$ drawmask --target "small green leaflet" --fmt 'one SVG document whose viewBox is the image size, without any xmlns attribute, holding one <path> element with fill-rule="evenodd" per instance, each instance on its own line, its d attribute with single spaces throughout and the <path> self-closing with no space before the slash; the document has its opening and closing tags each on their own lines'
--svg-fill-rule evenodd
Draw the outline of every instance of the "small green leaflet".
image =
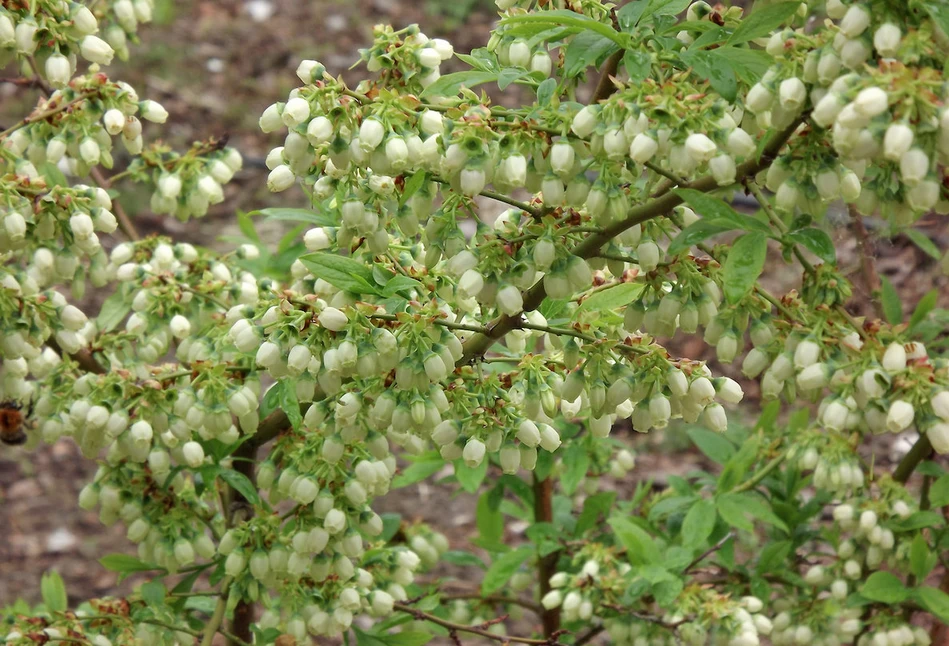
<svg viewBox="0 0 949 646">
<path fill-rule="evenodd" d="M 566 49 L 564 61 L 564 75 L 569 78 L 576 77 L 585 71 L 590 65 L 594 65 L 617 50 L 617 45 L 611 39 L 599 34 L 591 32 L 581 32 L 572 39 Z"/>
<path fill-rule="evenodd" d="M 476 492 L 486 476 L 488 464 L 488 460 L 484 460 L 476 467 L 468 467 L 463 460 L 459 459 L 454 462 L 455 475 L 460 485 L 466 492 L 471 493 Z"/>
<path fill-rule="evenodd" d="M 119 582 L 129 574 L 136 572 L 153 571 L 162 571 L 165 569 L 155 564 L 147 563 L 134 557 L 118 553 L 113 553 L 100 559 L 99 563 L 108 570 L 120 573 Z"/>
<path fill-rule="evenodd" d="M 565 494 L 572 496 L 580 482 L 586 474 L 590 464 L 590 456 L 583 444 L 578 442 L 574 442 L 569 445 L 564 454 L 563 458 L 563 462 L 566 466 L 560 480 L 561 486 Z"/>
<path fill-rule="evenodd" d="M 141 595 L 146 604 L 154 608 L 158 608 L 164 603 L 166 595 L 166 587 L 159 581 L 150 581 L 143 584 L 140 589 Z"/>
<path fill-rule="evenodd" d="M 792 17 L 801 5 L 797 2 L 783 2 L 763 7 L 755 10 L 741 22 L 738 28 L 732 34 L 728 41 L 730 45 L 739 44 L 768 35 Z"/>
<path fill-rule="evenodd" d="M 318 252 L 304 255 L 300 257 L 300 261 L 317 277 L 325 280 L 339 289 L 359 294 L 381 294 L 374 282 L 371 269 L 364 264 L 352 258 L 326 252 Z"/>
<path fill-rule="evenodd" d="M 619 541 L 627 548 L 627 560 L 633 565 L 660 564 L 662 559 L 661 553 L 653 538 L 643 529 L 626 518 L 615 516 L 608 521 Z"/>
<path fill-rule="evenodd" d="M 903 320 L 902 304 L 899 294 L 893 285 L 885 276 L 881 276 L 881 302 L 885 317 L 890 324 L 895 325 L 899 324 Z"/>
<path fill-rule="evenodd" d="M 924 233 L 916 229 L 909 228 L 902 231 L 915 245 L 932 258 L 936 260 L 940 260 L 942 255 L 939 249 L 933 241 Z"/>
<path fill-rule="evenodd" d="M 524 562 L 534 554 L 534 546 L 524 546 L 501 555 L 494 561 L 485 573 L 481 588 L 482 594 L 490 594 L 503 587 Z"/>
<path fill-rule="evenodd" d="M 923 296 L 918 303 L 911 317 L 909 325 L 911 329 L 925 320 L 935 307 L 938 301 L 938 290 L 933 289 Z"/>
<path fill-rule="evenodd" d="M 931 0 L 924 5 L 931 18 L 945 36 L 949 36 L 949 9 L 943 0 Z"/>
<path fill-rule="evenodd" d="M 685 547 L 698 548 L 705 545 L 714 528 L 717 517 L 717 512 L 713 502 L 705 499 L 699 499 L 690 509 L 683 521 L 681 531 L 682 543 Z"/>
<path fill-rule="evenodd" d="M 404 183 L 402 192 L 399 199 L 399 205 L 402 206 L 425 184 L 428 176 L 425 171 L 418 171 L 408 178 Z"/>
<path fill-rule="evenodd" d="M 772 231 L 769 225 L 753 217 L 739 213 L 724 201 L 697 190 L 680 188 L 673 191 L 706 220 L 719 221 L 731 223 L 732 229 L 750 232 L 757 232 L 767 235 L 771 235 Z"/>
<path fill-rule="evenodd" d="M 713 89 L 729 102 L 734 101 L 737 96 L 738 86 L 736 76 L 733 69 L 726 59 L 719 57 L 716 61 L 711 53 L 703 50 L 690 50 L 682 53 L 680 57 L 687 66 L 691 67 L 694 73 L 701 79 L 708 80 Z"/>
<path fill-rule="evenodd" d="M 491 491 L 483 493 L 479 498 L 476 510 L 476 524 L 480 538 L 490 543 L 500 543 L 503 536 L 504 522 L 502 513 L 496 508 L 492 508 L 491 499 L 491 494 L 496 489 L 492 489 Z"/>
<path fill-rule="evenodd" d="M 452 96 L 457 95 L 462 86 L 469 88 L 497 80 L 499 76 L 497 72 L 471 70 L 448 74 L 441 77 L 430 85 L 422 92 L 421 97 L 438 96 Z"/>
<path fill-rule="evenodd" d="M 736 452 L 735 446 L 725 437 L 721 434 L 699 427 L 688 428 L 687 434 L 703 454 L 713 461 L 719 464 L 726 464 Z"/>
<path fill-rule="evenodd" d="M 949 595 L 937 588 L 923 586 L 914 589 L 912 595 L 918 601 L 919 605 L 926 609 L 943 622 L 949 623 Z"/>
<path fill-rule="evenodd" d="M 446 463 L 436 452 L 432 451 L 417 457 L 409 457 L 414 461 L 411 465 L 399 473 L 393 480 L 391 486 L 392 489 L 398 489 L 425 480 L 443 467 Z"/>
<path fill-rule="evenodd" d="M 763 269 L 767 253 L 767 237 L 761 233 L 755 232 L 743 235 L 734 242 L 728 253 L 723 272 L 724 280 L 724 294 L 728 303 L 737 305 L 752 289 Z"/>
<path fill-rule="evenodd" d="M 503 25 L 507 26 L 530 23 L 545 23 L 554 26 L 569 27 L 577 29 L 582 32 L 594 32 L 607 38 L 620 47 L 626 47 L 628 39 L 624 35 L 618 32 L 608 25 L 586 16 L 569 10 L 551 10 L 549 11 L 536 11 L 532 13 L 505 17 L 502 21 Z M 670 0 L 652 0 L 652 3 L 668 3 Z M 671 0 L 678 3 L 683 0 Z"/>
<path fill-rule="evenodd" d="M 899 578 L 889 572 L 877 571 L 870 575 L 859 591 L 862 596 L 873 601 L 890 604 L 897 604 L 906 600 L 909 596 L 909 592 Z"/>
<path fill-rule="evenodd" d="M 836 264 L 836 252 L 833 242 L 828 234 L 822 230 L 812 227 L 808 227 L 787 233 L 787 238 L 790 242 L 800 244 L 819 257 L 820 259 L 829 264 Z"/>
<path fill-rule="evenodd" d="M 63 580 L 59 574 L 55 571 L 50 571 L 43 574 L 41 578 L 41 597 L 48 610 L 54 612 L 65 612 L 68 608 L 68 603 L 67 594 Z"/>
<path fill-rule="evenodd" d="M 335 226 L 338 224 L 332 216 L 322 213 L 315 212 L 307 209 L 279 207 L 267 208 L 251 212 L 250 215 L 254 215 L 259 214 L 265 216 L 269 220 L 293 221 L 297 222 L 310 223 L 319 226 Z"/>
<path fill-rule="evenodd" d="M 630 83 L 637 83 L 646 79 L 649 75 L 651 71 L 652 59 L 649 53 L 643 51 L 633 50 L 627 50 L 624 54 L 623 59 L 623 63 L 629 77 Z"/>
<path fill-rule="evenodd" d="M 582 302 L 576 313 L 591 311 L 595 312 L 618 309 L 636 300 L 643 290 L 643 285 L 638 283 L 624 283 L 596 292 Z"/>
<path fill-rule="evenodd" d="M 261 501 L 257 489 L 247 476 L 239 472 L 232 469 L 221 469 L 217 475 L 248 501 L 254 505 L 260 505 Z"/>
<path fill-rule="evenodd" d="M 124 290 L 120 288 L 103 302 L 98 316 L 96 320 L 97 326 L 101 332 L 107 332 L 113 330 L 125 317 L 131 309 L 131 301 L 127 296 Z"/>
</svg>

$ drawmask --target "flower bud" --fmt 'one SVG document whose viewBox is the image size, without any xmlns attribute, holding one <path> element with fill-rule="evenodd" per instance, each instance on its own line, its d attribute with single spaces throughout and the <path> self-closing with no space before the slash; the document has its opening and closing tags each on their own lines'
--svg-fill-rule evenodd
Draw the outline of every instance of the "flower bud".
<svg viewBox="0 0 949 646">
<path fill-rule="evenodd" d="M 907 365 L 907 356 L 904 345 L 898 342 L 894 342 L 889 345 L 886 350 L 880 363 L 887 372 L 899 372 L 905 369 Z"/>
<path fill-rule="evenodd" d="M 782 81 L 779 87 L 779 98 L 782 108 L 792 113 L 798 111 L 803 105 L 807 98 L 807 90 L 803 82 L 798 77 L 792 77 Z"/>
<path fill-rule="evenodd" d="M 289 165 L 278 165 L 268 174 L 267 185 L 268 189 L 272 192 L 281 192 L 291 187 L 295 182 L 295 176 Z"/>
<path fill-rule="evenodd" d="M 841 32 L 851 39 L 856 38 L 862 34 L 870 24 L 870 13 L 860 4 L 855 2 L 846 12 L 840 22 L 840 28 Z"/>
<path fill-rule="evenodd" d="M 150 100 L 141 101 L 140 110 L 142 117 L 149 122 L 161 124 L 165 123 L 168 117 L 168 112 L 160 103 Z"/>
<path fill-rule="evenodd" d="M 629 154 L 631 159 L 637 163 L 643 164 L 651 160 L 659 149 L 659 144 L 654 138 L 645 133 L 639 133 L 634 137 L 630 146 Z"/>
<path fill-rule="evenodd" d="M 362 122 L 359 132 L 359 146 L 364 152 L 369 153 L 376 149 L 382 142 L 385 133 L 385 129 L 382 123 L 378 119 L 372 118 L 367 118 Z"/>
<path fill-rule="evenodd" d="M 769 90 L 760 83 L 756 83 L 749 91 L 745 100 L 745 107 L 754 114 L 766 111 L 770 108 L 773 101 L 773 96 Z"/>
<path fill-rule="evenodd" d="M 598 107 L 592 106 L 584 106 L 574 117 L 571 124 L 571 129 L 579 138 L 585 138 L 592 134 L 597 124 L 597 117 Z"/>
<path fill-rule="evenodd" d="M 876 29 L 873 39 L 874 47 L 880 56 L 886 58 L 893 58 L 896 54 L 899 48 L 902 36 L 899 26 L 892 23 L 885 23 Z"/>
<path fill-rule="evenodd" d="M 203 464 L 205 456 L 203 448 L 198 442 L 192 441 L 188 441 L 182 447 L 182 454 L 185 461 L 190 468 L 197 468 Z"/>
<path fill-rule="evenodd" d="M 942 455 L 949 453 L 949 423 L 941 421 L 931 425 L 926 430 L 926 434 L 935 451 Z"/>
<path fill-rule="evenodd" d="M 318 315 L 318 320 L 323 327 L 336 332 L 344 330 L 348 323 L 348 318 L 344 312 L 334 307 L 328 306 Z"/>
<path fill-rule="evenodd" d="M 898 399 L 891 403 L 887 413 L 886 424 L 887 430 L 892 433 L 897 433 L 902 431 L 909 427 L 913 422 L 915 414 L 912 404 L 904 400 Z"/>
<path fill-rule="evenodd" d="M 464 448 L 462 457 L 466 465 L 471 468 L 477 467 L 483 460 L 486 450 L 484 443 L 475 438 L 471 438 L 467 442 Z"/>
<path fill-rule="evenodd" d="M 94 35 L 86 35 L 80 43 L 80 52 L 82 56 L 90 62 L 102 65 L 110 65 L 115 52 L 112 47 L 102 39 Z"/>
<path fill-rule="evenodd" d="M 687 152 L 697 163 L 701 163 L 709 161 L 717 152 L 717 145 L 703 133 L 692 133 L 687 138 L 685 144 Z"/>
<path fill-rule="evenodd" d="M 899 161 L 905 153 L 909 151 L 914 141 L 914 132 L 912 128 L 905 123 L 893 123 L 888 126 L 884 136 L 883 153 L 885 158 L 892 161 Z"/>
<path fill-rule="evenodd" d="M 902 181 L 908 185 L 915 185 L 924 179 L 929 172 L 930 164 L 929 158 L 925 152 L 918 148 L 913 148 L 902 155 L 900 159 L 900 169 Z"/>
<path fill-rule="evenodd" d="M 460 174 L 460 186 L 462 193 L 469 196 L 473 196 L 479 194 L 484 189 L 486 181 L 485 172 L 479 168 L 463 168 Z"/>
<path fill-rule="evenodd" d="M 885 90 L 878 87 L 870 87 L 862 90 L 858 93 L 853 102 L 854 109 L 861 115 L 867 118 L 872 118 L 884 113 L 888 109 L 889 103 L 889 98 Z"/>
<path fill-rule="evenodd" d="M 730 155 L 724 154 L 720 154 L 711 159 L 708 163 L 711 174 L 719 186 L 728 186 L 735 182 L 737 171 L 735 161 Z"/>
<path fill-rule="evenodd" d="M 541 437 L 540 442 L 540 447 L 549 452 L 552 452 L 559 448 L 561 441 L 559 434 L 553 427 L 547 424 L 542 424 L 540 428 Z"/>
<path fill-rule="evenodd" d="M 559 141 L 551 146 L 549 156 L 548 162 L 552 171 L 558 175 L 563 176 L 571 174 L 574 165 L 575 153 L 573 148 L 567 141 Z"/>
</svg>

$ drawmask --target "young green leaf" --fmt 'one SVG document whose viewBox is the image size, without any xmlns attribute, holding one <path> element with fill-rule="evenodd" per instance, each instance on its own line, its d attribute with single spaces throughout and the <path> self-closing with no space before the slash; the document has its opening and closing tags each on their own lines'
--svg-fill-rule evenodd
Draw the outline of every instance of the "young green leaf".
<svg viewBox="0 0 949 646">
<path fill-rule="evenodd" d="M 495 559 L 485 573 L 481 588 L 482 594 L 490 594 L 502 588 L 527 559 L 534 555 L 534 547 L 527 545 L 501 555 Z"/>
<path fill-rule="evenodd" d="M 727 302 L 731 304 L 738 304 L 752 289 L 762 272 L 767 254 L 767 238 L 764 234 L 755 232 L 743 235 L 734 242 L 729 251 L 724 267 L 724 294 Z"/>
</svg>

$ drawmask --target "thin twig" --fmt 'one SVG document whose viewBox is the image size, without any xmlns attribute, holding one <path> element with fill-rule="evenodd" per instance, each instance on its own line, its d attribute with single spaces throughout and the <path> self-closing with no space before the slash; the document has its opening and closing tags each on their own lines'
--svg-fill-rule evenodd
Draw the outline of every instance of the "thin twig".
<svg viewBox="0 0 949 646">
<path fill-rule="evenodd" d="M 539 523 L 543 522 L 552 523 L 554 519 L 552 503 L 553 499 L 553 481 L 550 477 L 540 480 L 535 473 L 533 480 L 534 512 L 534 522 Z M 559 550 L 543 556 L 538 555 L 537 566 L 537 574 L 539 582 L 539 592 L 542 599 L 551 589 L 550 579 L 556 572 L 558 559 L 560 555 Z M 560 608 L 545 609 L 541 615 L 543 625 L 544 635 L 550 638 L 560 629 Z"/>
<path fill-rule="evenodd" d="M 70 109 L 76 105 L 97 94 L 96 90 L 82 93 L 75 98 L 52 108 L 34 114 L 28 115 L 18 122 L 4 130 L 0 134 L 0 139 L 4 139 L 17 130 L 21 128 L 36 122 L 42 121 Z"/>
<path fill-rule="evenodd" d="M 741 493 L 752 489 L 756 486 L 785 460 L 787 456 L 787 452 L 783 452 L 772 460 L 750 478 L 746 481 L 736 486 L 731 493 Z"/>
<path fill-rule="evenodd" d="M 863 217 L 857 210 L 855 206 L 851 204 L 848 208 L 855 235 L 860 262 L 861 273 L 867 298 L 877 319 L 884 319 L 884 314 L 881 301 L 876 296 L 880 291 L 881 282 L 873 263 L 873 257 L 870 240 L 864 222 Z"/>
<path fill-rule="evenodd" d="M 478 627 L 455 623 L 427 613 L 402 603 L 394 603 L 394 609 L 412 615 L 416 620 L 432 622 L 453 631 L 465 632 L 478 635 L 497 642 L 506 643 L 518 643 L 534 645 L 565 646 L 554 639 L 538 639 L 507 635 L 498 635 Z"/>
<path fill-rule="evenodd" d="M 734 531 L 730 531 L 707 550 L 693 559 L 682 573 L 687 573 L 702 561 L 722 548 L 727 542 L 735 537 Z"/>
</svg>

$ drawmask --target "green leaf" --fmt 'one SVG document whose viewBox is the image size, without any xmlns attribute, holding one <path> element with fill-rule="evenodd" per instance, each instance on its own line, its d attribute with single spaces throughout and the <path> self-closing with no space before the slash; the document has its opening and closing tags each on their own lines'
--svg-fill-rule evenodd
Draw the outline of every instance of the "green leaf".
<svg viewBox="0 0 949 646">
<path fill-rule="evenodd" d="M 64 187 L 70 184 L 65 176 L 56 165 L 49 162 L 44 162 L 39 165 L 39 172 L 45 177 L 48 188 L 59 187 Z"/>
<path fill-rule="evenodd" d="M 705 545 L 714 528 L 717 517 L 717 512 L 713 502 L 706 499 L 699 499 L 689 510 L 683 521 L 681 531 L 682 543 L 685 547 L 696 548 Z"/>
<path fill-rule="evenodd" d="M 723 98 L 730 102 L 734 101 L 737 96 L 738 85 L 735 73 L 727 59 L 720 57 L 713 57 L 710 53 L 703 50 L 689 50 L 679 55 L 684 63 L 689 66 L 698 77 L 708 81 L 714 90 L 720 94 Z"/>
<path fill-rule="evenodd" d="M 624 54 L 623 63 L 629 77 L 629 83 L 639 83 L 649 77 L 652 69 L 652 59 L 649 53 L 641 50 L 627 50 Z"/>
<path fill-rule="evenodd" d="M 166 597 L 166 587 L 159 581 L 151 581 L 143 583 L 140 589 L 142 598 L 149 607 L 157 608 L 163 605 Z"/>
<path fill-rule="evenodd" d="M 615 286 L 596 292 L 582 302 L 577 310 L 577 313 L 591 311 L 595 312 L 611 310 L 615 310 L 636 300 L 643 291 L 643 285 L 638 283 L 622 283 Z"/>
<path fill-rule="evenodd" d="M 148 563 L 134 557 L 118 553 L 113 553 L 101 558 L 98 562 L 108 570 L 125 574 L 129 573 L 146 571 L 163 570 L 164 568 L 155 564 Z"/>
<path fill-rule="evenodd" d="M 720 58 L 729 62 L 736 75 L 746 84 L 751 85 L 760 80 L 770 66 L 773 59 L 764 51 L 727 46 L 717 48 L 709 51 L 710 56 L 714 59 Z"/>
<path fill-rule="evenodd" d="M 931 0 L 924 5 L 931 18 L 937 27 L 942 31 L 945 36 L 949 36 L 949 9 L 942 0 Z"/>
<path fill-rule="evenodd" d="M 459 459 L 454 462 L 455 475 L 461 487 L 468 493 L 475 493 L 478 489 L 484 479 L 487 472 L 488 464 L 488 459 L 483 460 L 479 466 L 473 468 L 466 465 L 464 461 Z"/>
<path fill-rule="evenodd" d="M 944 524 L 944 520 L 941 514 L 927 510 L 913 513 L 912 515 L 905 519 L 892 523 L 891 528 L 897 532 L 913 531 L 924 528 L 931 527 L 939 527 Z"/>
<path fill-rule="evenodd" d="M 259 214 L 264 216 L 269 220 L 291 221 L 309 223 L 319 226 L 329 227 L 338 225 L 337 220 L 329 214 L 315 212 L 307 209 L 279 207 L 274 207 L 251 212 L 251 215 Z"/>
<path fill-rule="evenodd" d="M 677 15 L 686 9 L 692 0 L 650 0 L 641 14 L 649 18 L 654 18 L 664 15 Z"/>
<path fill-rule="evenodd" d="M 295 380 L 289 380 L 285 382 L 284 387 L 281 393 L 281 407 L 286 414 L 289 421 L 294 429 L 298 429 L 302 428 L 303 422 L 303 417 L 300 410 L 300 405 L 297 397 Z"/>
<path fill-rule="evenodd" d="M 937 588 L 925 586 L 921 586 L 913 590 L 913 596 L 918 603 L 941 621 L 945 623 L 949 623 L 949 595 Z"/>
<path fill-rule="evenodd" d="M 767 238 L 764 234 L 755 232 L 746 234 L 737 239 L 731 246 L 723 270 L 724 281 L 723 285 L 725 298 L 731 304 L 738 304 L 751 290 L 762 272 L 767 254 Z"/>
<path fill-rule="evenodd" d="M 899 324 L 903 320 L 902 304 L 898 292 L 889 280 L 884 276 L 880 276 L 882 286 L 881 297 L 881 302 L 885 316 L 888 322 L 893 325 Z"/>
<path fill-rule="evenodd" d="M 753 517 L 761 521 L 774 526 L 786 532 L 790 532 L 787 526 L 773 511 L 769 503 L 756 493 L 750 493 L 732 494 L 726 494 L 722 497 L 734 497 L 736 504 Z"/>
<path fill-rule="evenodd" d="M 736 229 L 735 223 L 726 220 L 711 218 L 703 218 L 686 227 L 675 237 L 668 248 L 669 255 L 675 255 L 696 245 L 717 234 Z"/>
<path fill-rule="evenodd" d="M 792 17 L 800 6 L 799 2 L 781 2 L 783 3 L 772 4 L 755 10 L 746 18 L 740 24 L 727 42 L 732 45 L 742 43 L 768 35 Z"/>
<path fill-rule="evenodd" d="M 424 171 L 417 171 L 404 183 L 402 191 L 399 197 L 399 205 L 401 206 L 405 205 L 410 198 L 424 185 L 428 178 L 428 174 Z"/>
<path fill-rule="evenodd" d="M 573 78 L 583 73 L 590 65 L 594 65 L 617 50 L 618 46 L 613 40 L 601 34 L 585 31 L 574 37 L 566 48 L 564 62 L 564 73 L 567 78 Z"/>
<path fill-rule="evenodd" d="M 901 580 L 890 572 L 878 571 L 870 575 L 859 591 L 862 596 L 873 601 L 890 604 L 897 604 L 906 600 L 909 596 L 909 592 Z"/>
<path fill-rule="evenodd" d="M 687 434 L 701 452 L 714 462 L 721 464 L 726 464 L 736 452 L 735 446 L 721 434 L 698 427 L 688 429 Z"/>
<path fill-rule="evenodd" d="M 192 591 L 195 583 L 201 576 L 206 568 L 213 564 L 208 564 L 208 565 L 200 567 L 189 573 L 182 579 L 175 586 L 171 591 L 175 594 L 184 594 Z"/>
<path fill-rule="evenodd" d="M 942 255 L 936 244 L 924 233 L 916 229 L 908 228 L 902 232 L 918 247 L 933 259 L 940 260 Z"/>
<path fill-rule="evenodd" d="M 909 326 L 911 329 L 925 320 L 935 307 L 938 301 L 939 290 L 933 289 L 926 293 L 919 301 L 910 319 Z"/>
<path fill-rule="evenodd" d="M 716 507 L 723 520 L 730 526 L 740 530 L 751 532 L 755 529 L 752 522 L 747 519 L 746 515 L 747 509 L 744 508 L 742 502 L 737 496 L 731 495 L 724 495 L 716 498 Z"/>
<path fill-rule="evenodd" d="M 423 289 L 423 285 L 418 281 L 408 276 L 401 274 L 396 274 L 389 279 L 383 287 L 383 295 L 390 296 L 401 292 L 405 292 L 404 296 L 409 296 L 408 292 L 415 290 L 419 292 Z"/>
<path fill-rule="evenodd" d="M 648 4 L 645 0 L 637 0 L 625 4 L 616 11 L 617 21 L 621 29 L 625 32 L 629 33 L 635 28 Z"/>
<path fill-rule="evenodd" d="M 912 541 L 909 554 L 911 572 L 918 580 L 925 580 L 934 565 L 939 558 L 935 555 L 931 553 L 928 542 L 922 533 L 918 533 Z"/>
<path fill-rule="evenodd" d="M 68 608 L 68 600 L 64 582 L 60 575 L 55 571 L 50 571 L 43 574 L 41 578 L 41 597 L 48 610 L 54 612 L 65 612 Z"/>
<path fill-rule="evenodd" d="M 478 529 L 480 538 L 490 543 L 499 543 L 503 537 L 504 529 L 504 523 L 503 516 L 497 507 L 492 508 L 490 494 L 497 489 L 493 489 L 489 492 L 483 493 L 479 498 L 476 510 L 476 525 Z"/>
<path fill-rule="evenodd" d="M 453 73 L 442 76 L 430 85 L 426 87 L 420 96 L 423 98 L 435 96 L 454 96 L 458 94 L 462 86 L 472 88 L 482 84 L 494 81 L 498 78 L 498 72 L 472 70 Z"/>
<path fill-rule="evenodd" d="M 762 549 L 756 567 L 756 572 L 761 575 L 776 571 L 784 567 L 792 549 L 793 545 L 791 541 L 784 540 L 767 543 Z"/>
<path fill-rule="evenodd" d="M 246 238 L 256 243 L 260 243 L 260 238 L 256 231 L 254 224 L 249 214 L 245 212 L 237 211 L 237 220 L 239 228 Z"/>
<path fill-rule="evenodd" d="M 503 587 L 524 562 L 534 554 L 534 546 L 527 545 L 503 554 L 496 558 L 485 573 L 481 588 L 482 594 L 490 594 Z"/>
<path fill-rule="evenodd" d="M 557 81 L 553 78 L 547 78 L 537 87 L 536 91 L 537 103 L 539 106 L 546 107 L 550 105 L 555 93 L 557 86 Z"/>
<path fill-rule="evenodd" d="M 507 26 L 511 25 L 535 23 L 574 28 L 582 32 L 594 32 L 607 38 L 620 47 L 625 47 L 628 39 L 608 25 L 586 16 L 570 10 L 549 10 L 547 11 L 535 11 L 531 13 L 508 16 L 502 20 L 500 24 Z M 655 2 L 667 2 L 671 0 L 651 0 Z M 672 0 L 678 2 L 683 0 Z"/>
<path fill-rule="evenodd" d="M 387 542 L 391 540 L 397 534 L 401 527 L 401 515 L 397 513 L 384 513 L 380 516 L 383 523 L 383 530 L 380 535 L 380 539 Z"/>
<path fill-rule="evenodd" d="M 627 560 L 633 565 L 660 564 L 662 559 L 661 553 L 653 538 L 643 529 L 627 518 L 614 516 L 608 522 L 617 537 L 627 550 Z"/>
<path fill-rule="evenodd" d="M 696 189 L 673 189 L 677 195 L 705 219 L 717 222 L 722 221 L 732 224 L 729 230 L 743 230 L 749 232 L 758 232 L 770 237 L 772 231 L 769 225 L 753 217 L 739 213 L 724 201 L 697 190 Z"/>
<path fill-rule="evenodd" d="M 322 278 L 339 289 L 359 294 L 380 294 L 379 290 L 374 283 L 371 269 L 365 264 L 353 258 L 326 252 L 318 252 L 304 255 L 298 259 L 318 278 Z"/>
<path fill-rule="evenodd" d="M 124 290 L 119 290 L 111 294 L 103 303 L 96 320 L 97 326 L 100 332 L 107 332 L 113 330 L 118 324 L 122 322 L 131 309 L 131 301 L 124 292 Z"/>
<path fill-rule="evenodd" d="M 800 244 L 806 248 L 828 264 L 836 264 L 836 252 L 834 244 L 829 235 L 824 231 L 820 229 L 810 227 L 790 232 L 786 236 L 789 242 Z"/>
<path fill-rule="evenodd" d="M 580 536 L 588 530 L 595 526 L 600 515 L 607 516 L 616 498 L 616 491 L 601 491 L 585 499 L 581 513 L 577 521 L 575 532 L 575 536 Z"/>
<path fill-rule="evenodd" d="M 564 453 L 563 461 L 566 466 L 561 476 L 560 481 L 561 486 L 565 494 L 572 495 L 576 490 L 580 482 L 585 476 L 589 468 L 590 462 L 590 457 L 588 452 L 584 446 L 579 443 L 571 443 Z"/>
<path fill-rule="evenodd" d="M 949 505 L 949 474 L 944 474 L 932 483 L 929 493 L 929 498 L 931 506 L 937 508 Z"/>
<path fill-rule="evenodd" d="M 445 461 L 439 456 L 437 452 L 429 452 L 420 456 L 407 459 L 414 459 L 413 463 L 393 479 L 391 489 L 398 489 L 421 481 L 426 479 L 438 471 L 445 465 Z"/>
<path fill-rule="evenodd" d="M 255 506 L 259 506 L 261 502 L 257 489 L 248 477 L 242 473 L 232 469 L 221 469 L 218 474 L 219 477 L 248 501 Z"/>
<path fill-rule="evenodd" d="M 441 555 L 440 560 L 458 566 L 474 566 L 485 570 L 485 564 L 479 557 L 469 552 L 457 550 L 451 550 Z"/>
<path fill-rule="evenodd" d="M 506 89 L 510 84 L 532 73 L 526 69 L 514 67 L 507 67 L 502 70 L 498 76 L 498 87 L 502 90 Z"/>
</svg>

